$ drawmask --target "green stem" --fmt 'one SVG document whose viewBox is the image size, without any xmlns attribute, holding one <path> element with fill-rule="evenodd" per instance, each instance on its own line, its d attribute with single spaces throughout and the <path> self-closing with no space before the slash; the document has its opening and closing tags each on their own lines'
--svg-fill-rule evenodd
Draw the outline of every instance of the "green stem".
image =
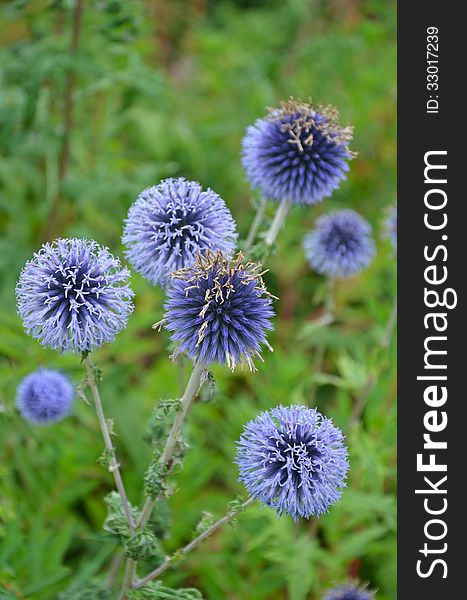
<svg viewBox="0 0 467 600">
<path fill-rule="evenodd" d="M 200 362 L 196 362 L 181 401 L 163 451 L 159 461 L 160 465 L 169 468 L 176 445 L 179 440 L 184 421 L 198 393 L 201 386 L 201 376 L 206 367 Z M 137 524 L 138 527 L 144 527 L 148 521 L 155 503 L 155 499 L 147 498 Z"/>
<path fill-rule="evenodd" d="M 178 560 L 180 556 L 184 556 L 188 554 L 196 548 L 222 526 L 232 520 L 238 514 L 247 508 L 254 500 L 254 498 L 250 498 L 237 509 L 232 509 L 223 517 L 213 524 L 201 534 L 184 547 L 175 552 L 172 556 L 168 558 L 158 567 L 142 579 L 133 584 L 133 589 L 139 589 L 162 574 L 168 569 L 169 569 L 174 559 Z"/>
<path fill-rule="evenodd" d="M 136 571 L 137 563 L 129 558 L 126 563 L 124 578 L 122 584 L 118 600 L 126 600 L 127 596 L 128 590 L 131 589 L 134 578 Z"/>
<path fill-rule="evenodd" d="M 262 197 L 259 202 L 256 211 L 255 216 L 253 220 L 245 242 L 246 250 L 249 250 L 253 244 L 255 240 L 260 226 L 263 220 L 264 216 L 265 209 L 267 201 L 266 198 Z"/>
<path fill-rule="evenodd" d="M 265 240 L 266 245 L 271 246 L 275 241 L 280 231 L 284 224 L 290 205 L 285 199 L 279 205 L 275 214 L 274 218 L 268 231 L 266 235 Z"/>
<path fill-rule="evenodd" d="M 115 450 L 111 439 L 111 435 L 108 427 L 108 423 L 105 417 L 96 381 L 93 364 L 89 353 L 85 359 L 88 383 L 92 393 L 94 401 L 99 424 L 104 441 L 105 447 L 109 457 L 109 470 L 112 474 L 115 482 L 116 487 L 121 499 L 123 509 L 127 519 L 130 531 L 134 529 L 135 525 L 120 471 L 119 464 L 117 460 Z"/>
</svg>

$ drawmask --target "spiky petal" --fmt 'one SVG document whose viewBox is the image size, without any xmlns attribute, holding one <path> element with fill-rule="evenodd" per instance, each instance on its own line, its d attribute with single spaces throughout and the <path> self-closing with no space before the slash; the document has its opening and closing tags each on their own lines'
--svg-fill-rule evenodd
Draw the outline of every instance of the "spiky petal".
<svg viewBox="0 0 467 600">
<path fill-rule="evenodd" d="M 329 591 L 323 598 L 323 600 L 372 600 L 374 597 L 374 593 L 358 583 L 350 582 L 343 585 L 338 586 Z"/>
<path fill-rule="evenodd" d="M 319 273 L 336 278 L 345 278 L 356 274 L 368 266 L 371 262 L 375 253 L 375 245 L 371 235 L 371 227 L 368 222 L 354 211 L 349 209 L 332 212 L 317 219 L 315 227 L 305 238 L 304 243 L 305 252 L 310 266 Z"/>
<path fill-rule="evenodd" d="M 173 273 L 173 282 L 168 291 L 168 298 L 166 304 L 165 326 L 172 334 L 172 340 L 179 344 L 176 354 L 183 351 L 191 358 L 197 358 L 206 364 L 215 362 L 228 365 L 232 370 L 238 363 L 245 362 L 253 370 L 253 357 L 260 357 L 261 345 L 269 346 L 266 337 L 267 332 L 272 328 L 272 296 L 268 293 L 262 278 L 261 265 L 244 261 L 241 252 L 234 258 L 230 258 L 219 252 L 215 253 L 209 251 L 203 255 L 199 255 L 192 266 Z"/>
<path fill-rule="evenodd" d="M 330 106 L 313 106 L 309 103 L 291 99 L 281 104 L 278 109 L 270 109 L 269 114 L 248 128 L 242 143 L 242 162 L 248 178 L 252 185 L 267 199 L 305 205 L 316 204 L 332 194 L 340 185 L 349 167 L 348 162 L 355 154 L 348 148 L 354 130 L 350 127 L 341 127 L 337 110 Z"/>
<path fill-rule="evenodd" d="M 192 265 L 197 255 L 209 250 L 231 253 L 235 248 L 237 236 L 235 223 L 223 199 L 211 189 L 203 190 L 199 183 L 179 178 L 163 180 L 157 185 L 143 191 L 130 209 L 126 221 L 122 240 L 126 247 L 126 257 L 135 270 L 155 285 L 160 284 L 164 286 L 170 283 L 170 275 L 172 271 L 178 270 Z"/>
<path fill-rule="evenodd" d="M 16 289 L 17 307 L 26 331 L 43 345 L 64 352 L 79 352 L 90 351 L 113 339 L 126 325 L 133 308 L 133 293 L 128 284 L 129 272 L 107 249 L 90 240 L 71 238 L 57 240 L 52 243 L 46 243 L 23 268 Z"/>
</svg>

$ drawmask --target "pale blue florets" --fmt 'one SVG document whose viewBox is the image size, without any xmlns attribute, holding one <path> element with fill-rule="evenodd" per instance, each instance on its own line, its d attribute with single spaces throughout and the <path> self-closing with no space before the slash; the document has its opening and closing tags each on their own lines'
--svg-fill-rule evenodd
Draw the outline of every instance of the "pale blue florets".
<svg viewBox="0 0 467 600">
<path fill-rule="evenodd" d="M 67 377 L 57 371 L 44 369 L 40 369 L 35 372 L 25 377 L 17 389 L 16 403 L 21 415 L 26 419 L 36 424 L 46 424 L 56 422 L 62 419 L 70 413 L 73 396 L 73 388 Z"/>
<path fill-rule="evenodd" d="M 315 410 L 302 406 L 280 407 L 260 413 L 258 417 L 247 424 L 238 444 L 236 461 L 239 466 L 240 478 L 251 495 L 276 511 L 280 516 L 284 513 L 291 516 L 296 520 L 301 517 L 307 518 L 323 514 L 340 498 L 348 470 L 347 450 L 345 446 L 342 432 L 328 419 Z"/>
<path fill-rule="evenodd" d="M 168 291 L 166 306 L 165 326 L 172 334 L 172 340 L 179 344 L 176 354 L 183 351 L 191 358 L 198 358 L 202 363 L 207 364 L 215 362 L 228 365 L 232 370 L 239 363 L 245 362 L 250 368 L 254 369 L 253 358 L 259 357 L 262 344 L 270 347 L 265 336 L 272 327 L 271 319 L 273 315 L 271 296 L 268 292 L 261 277 L 261 267 L 257 264 L 244 262 L 241 253 L 234 258 L 229 258 L 220 253 L 207 252 L 204 256 L 200 255 L 192 266 L 173 274 L 173 282 Z"/>
<path fill-rule="evenodd" d="M 371 235 L 371 227 L 368 222 L 354 211 L 345 209 L 318 218 L 315 227 L 305 238 L 304 245 L 306 256 L 311 267 L 318 272 L 329 277 L 342 278 L 348 277 L 356 274 L 368 266 L 371 262 L 375 253 L 375 245 Z"/>
<path fill-rule="evenodd" d="M 16 289 L 18 312 L 22 319 L 26 331 L 42 344 L 56 350 L 76 352 L 90 351 L 106 342 L 112 341 L 120 330 L 124 328 L 133 309 L 133 293 L 128 284 L 129 272 L 108 250 L 93 241 L 71 238 L 44 244 L 22 270 Z"/>
<path fill-rule="evenodd" d="M 130 209 L 126 221 L 122 240 L 126 247 L 126 256 L 134 269 L 152 283 L 165 285 L 169 283 L 171 272 L 191 266 L 198 254 L 210 250 L 231 253 L 235 248 L 237 236 L 235 223 L 223 199 L 211 189 L 203 190 L 199 183 L 179 178 L 165 180 L 143 191 Z"/>
<path fill-rule="evenodd" d="M 370 591 L 364 587 L 361 586 L 356 583 L 347 583 L 330 590 L 323 598 L 323 600 L 372 600 L 374 597 L 374 592 Z"/>
<path fill-rule="evenodd" d="M 385 221 L 385 232 L 387 237 L 391 242 L 395 250 L 397 250 L 397 206 L 393 206 L 389 208 Z"/>
<path fill-rule="evenodd" d="M 242 162 L 248 178 L 252 185 L 267 199 L 305 205 L 318 203 L 338 188 L 349 168 L 348 162 L 354 155 L 347 146 L 352 138 L 352 127 L 341 127 L 338 122 L 338 114 L 335 108 L 318 106 L 314 109 L 311 104 L 291 99 L 282 103 L 278 109 L 272 109 L 267 116 L 248 128 L 242 144 Z"/>
</svg>

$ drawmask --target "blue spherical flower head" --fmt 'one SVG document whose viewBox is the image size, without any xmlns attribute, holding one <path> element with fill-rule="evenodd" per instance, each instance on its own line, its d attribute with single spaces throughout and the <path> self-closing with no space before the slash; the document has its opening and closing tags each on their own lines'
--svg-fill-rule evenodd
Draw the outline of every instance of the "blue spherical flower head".
<svg viewBox="0 0 467 600">
<path fill-rule="evenodd" d="M 353 127 L 342 127 L 338 121 L 339 117 L 336 109 L 330 106 L 318 106 L 314 108 L 311 104 L 292 99 L 282 103 L 278 109 L 270 109 L 269 114 L 248 128 L 242 144 L 242 162 L 248 178 L 254 188 L 258 189 L 265 198 L 297 204 L 306 205 L 316 204 L 332 194 L 339 186 L 349 168 L 348 161 L 356 155 L 348 147 L 353 135 Z"/>
<path fill-rule="evenodd" d="M 323 514 L 340 498 L 348 470 L 347 450 L 344 444 L 342 431 L 328 419 L 314 409 L 303 406 L 286 407 L 280 406 L 271 410 L 260 413 L 256 419 L 247 423 L 239 441 L 236 462 L 239 466 L 240 478 L 251 495 L 276 511 L 280 517 L 284 513 L 291 516 L 296 520 L 301 517 L 306 518 Z"/>
<path fill-rule="evenodd" d="M 235 249 L 237 236 L 235 223 L 223 199 L 211 189 L 203 190 L 199 183 L 180 178 L 165 180 L 143 191 L 130 209 L 126 221 L 122 240 L 127 249 L 126 256 L 134 269 L 153 284 L 168 285 L 171 272 L 191 266 L 198 254 L 210 250 L 230 253 Z"/>
<path fill-rule="evenodd" d="M 344 278 L 357 274 L 371 263 L 375 253 L 375 245 L 371 235 L 371 225 L 353 210 L 341 210 L 318 218 L 315 227 L 305 238 L 304 243 L 305 252 L 310 266 L 319 273 L 333 278 Z"/>
<path fill-rule="evenodd" d="M 351 582 L 337 587 L 331 590 L 324 596 L 323 600 L 372 600 L 374 597 L 374 592 L 370 591 L 365 587 L 360 586 L 358 583 Z"/>
<path fill-rule="evenodd" d="M 55 370 L 40 369 L 35 372 L 25 377 L 17 389 L 17 406 L 22 416 L 33 423 L 38 424 L 46 424 L 59 421 L 70 413 L 73 396 L 73 388 L 67 377 Z"/>
<path fill-rule="evenodd" d="M 183 351 L 192 359 L 198 358 L 202 363 L 207 364 L 215 362 L 228 365 L 233 370 L 238 363 L 246 363 L 252 371 L 254 367 L 253 358 L 260 357 L 260 351 L 263 344 L 270 348 L 266 338 L 267 332 L 272 328 L 271 319 L 273 315 L 272 304 L 272 296 L 268 292 L 262 278 L 261 265 L 244 261 L 241 252 L 234 258 L 227 257 L 223 254 L 209 251 L 203 255 L 199 255 L 192 266 L 173 273 L 173 282 L 168 291 L 168 298 L 166 304 L 165 326 L 172 334 L 171 339 L 179 344 L 174 356 Z"/>
<path fill-rule="evenodd" d="M 397 250 L 397 206 L 391 206 L 387 212 L 386 218 L 384 223 L 386 236 L 392 244 L 394 249 Z"/>
<path fill-rule="evenodd" d="M 18 312 L 22 319 L 25 329 L 44 346 L 64 352 L 79 352 L 90 351 L 114 339 L 118 332 L 124 328 L 133 309 L 132 299 L 133 293 L 128 285 L 129 271 L 105 248 L 93 241 L 71 238 L 44 244 L 22 270 L 16 290 Z"/>
</svg>

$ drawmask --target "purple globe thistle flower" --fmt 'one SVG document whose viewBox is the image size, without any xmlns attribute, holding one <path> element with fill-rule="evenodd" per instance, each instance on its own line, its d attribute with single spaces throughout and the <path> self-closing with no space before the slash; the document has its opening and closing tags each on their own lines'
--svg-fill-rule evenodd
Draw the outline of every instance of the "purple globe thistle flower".
<svg viewBox="0 0 467 600">
<path fill-rule="evenodd" d="M 246 424 L 238 445 L 236 462 L 239 466 L 240 478 L 252 496 L 276 511 L 280 517 L 284 513 L 292 516 L 296 520 L 300 517 L 307 518 L 325 513 L 340 497 L 348 469 L 348 453 L 343 441 L 343 433 L 332 422 L 314 409 L 303 406 L 286 407 L 280 406 L 271 410 L 260 413 L 258 417 Z"/>
<path fill-rule="evenodd" d="M 23 417 L 35 424 L 46 424 L 56 422 L 61 420 L 70 413 L 73 396 L 73 388 L 67 377 L 55 370 L 39 369 L 24 378 L 18 387 L 16 400 L 18 409 Z"/>
<path fill-rule="evenodd" d="M 273 296 L 268 292 L 262 279 L 261 265 L 249 262 L 244 263 L 242 253 L 233 258 L 227 257 L 220 252 L 216 253 L 209 251 L 203 255 L 199 255 L 192 266 L 172 273 L 173 282 L 168 291 L 168 298 L 166 303 L 165 328 L 172 332 L 171 339 L 179 344 L 174 356 L 185 351 L 191 359 L 197 358 L 204 364 L 215 362 L 226 365 L 233 370 L 238 363 L 245 362 L 250 369 L 254 370 L 253 357 L 259 357 L 262 343 L 271 349 L 266 339 L 266 332 L 272 329 L 271 319 L 273 312 L 271 305 Z"/>
<path fill-rule="evenodd" d="M 374 597 L 374 592 L 370 591 L 365 587 L 360 586 L 358 583 L 351 582 L 332 589 L 324 596 L 323 600 L 372 600 Z"/>
<path fill-rule="evenodd" d="M 338 111 L 330 106 L 313 106 L 309 103 L 291 99 L 282 103 L 278 109 L 270 109 L 269 114 L 248 128 L 242 143 L 242 162 L 248 178 L 254 188 L 258 189 L 265 198 L 297 204 L 306 205 L 316 204 L 332 194 L 339 186 L 349 168 L 348 161 L 356 155 L 348 147 L 353 135 L 353 128 L 340 126 Z"/>
<path fill-rule="evenodd" d="M 371 263 L 375 253 L 375 245 L 371 235 L 371 227 L 368 222 L 354 211 L 346 209 L 334 212 L 328 215 L 324 215 L 317 219 L 315 227 L 305 238 L 304 243 L 305 252 L 310 266 L 319 273 L 332 277 L 343 278 L 357 274 Z"/>
<path fill-rule="evenodd" d="M 165 180 L 143 191 L 129 211 L 122 239 L 127 248 L 126 257 L 136 271 L 154 284 L 168 285 L 171 272 L 191 266 L 198 254 L 210 250 L 230 253 L 235 249 L 237 236 L 235 223 L 223 199 L 211 189 L 203 190 L 199 183 L 180 178 Z"/>
<path fill-rule="evenodd" d="M 128 318 L 133 309 L 132 299 L 133 293 L 127 283 L 129 272 L 108 250 L 93 241 L 72 238 L 58 240 L 44 245 L 23 268 L 16 289 L 18 311 L 27 332 L 40 341 L 41 345 L 65 352 L 82 352 L 91 350 L 113 340 L 118 332 L 126 326 Z"/>
<path fill-rule="evenodd" d="M 385 230 L 386 236 L 391 242 L 395 250 L 397 250 L 397 206 L 392 206 L 388 209 L 387 213 L 384 225 L 385 225 Z"/>
</svg>

